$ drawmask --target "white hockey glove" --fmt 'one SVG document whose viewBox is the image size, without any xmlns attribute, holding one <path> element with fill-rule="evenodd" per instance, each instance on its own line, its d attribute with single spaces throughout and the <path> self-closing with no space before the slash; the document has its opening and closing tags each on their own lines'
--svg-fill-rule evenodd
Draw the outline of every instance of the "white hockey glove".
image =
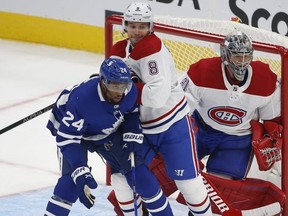
<svg viewBox="0 0 288 216">
<path fill-rule="evenodd" d="M 89 168 L 85 166 L 81 167 L 77 167 L 71 175 L 71 176 L 76 185 L 79 199 L 81 203 L 82 203 L 89 209 L 94 205 L 95 197 L 90 193 L 90 189 L 95 189 L 97 188 L 97 184 L 91 173 Z"/>
</svg>

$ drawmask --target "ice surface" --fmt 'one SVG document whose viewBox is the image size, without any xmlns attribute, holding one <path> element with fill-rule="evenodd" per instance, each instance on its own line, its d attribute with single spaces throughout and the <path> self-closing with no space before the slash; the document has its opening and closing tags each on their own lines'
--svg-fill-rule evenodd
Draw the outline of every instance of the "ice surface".
<svg viewBox="0 0 288 216">
<path fill-rule="evenodd" d="M 61 90 L 66 87 L 76 84 L 86 79 L 93 73 L 97 73 L 105 56 L 81 51 L 77 51 L 35 44 L 4 40 L 0 40 L 0 90 L 1 94 L 0 103 L 0 130 L 5 127 L 53 103 Z M 53 192 L 53 188 L 58 178 L 58 166 L 55 143 L 53 138 L 45 127 L 49 116 L 49 111 L 23 124 L 0 135 L 0 216 L 38 216 L 43 215 L 48 201 Z M 89 154 L 89 162 L 93 167 L 92 173 L 99 185 L 97 189 L 93 191 L 96 197 L 96 205 L 88 211 L 79 201 L 72 207 L 71 216 L 115 216 L 113 209 L 107 198 L 112 187 L 105 185 L 106 166 L 97 154 Z M 175 215 L 187 215 L 187 207 L 177 204 L 172 197 L 171 201 L 176 208 Z"/>
<path fill-rule="evenodd" d="M 76 84 L 86 79 L 93 73 L 97 73 L 104 56 L 91 53 L 28 43 L 5 40 L 0 40 L 0 129 L 5 127 L 53 103 L 61 90 L 66 87 Z M 53 188 L 58 178 L 58 165 L 54 140 L 45 127 L 47 122 L 49 111 L 7 132 L 0 135 L 0 216 L 38 216 L 44 214 L 47 202 L 53 192 Z M 100 187 L 93 191 L 96 197 L 96 204 L 90 211 L 78 202 L 74 205 L 70 215 L 79 216 L 115 216 L 112 207 L 106 198 L 112 188 L 105 185 L 106 166 L 97 154 L 89 154 L 89 161 L 93 168 L 92 172 Z M 171 196 L 170 200 L 175 216 L 187 216 L 187 211 L 186 207 L 175 202 L 175 196 Z M 251 176 L 264 176 L 264 179 L 272 180 L 279 186 L 279 179 L 272 174 L 262 173 L 261 174 L 253 164 Z"/>
</svg>

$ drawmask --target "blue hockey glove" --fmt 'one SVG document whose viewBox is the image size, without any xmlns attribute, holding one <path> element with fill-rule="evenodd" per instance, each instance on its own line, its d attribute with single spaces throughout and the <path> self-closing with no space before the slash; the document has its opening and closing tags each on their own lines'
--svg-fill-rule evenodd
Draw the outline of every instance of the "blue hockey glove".
<svg viewBox="0 0 288 216">
<path fill-rule="evenodd" d="M 135 143 L 136 144 L 142 144 L 143 142 L 144 135 L 143 134 L 128 132 L 127 132 L 123 134 L 123 140 L 125 144 L 124 144 L 123 148 L 127 147 L 126 148 L 130 151 L 129 152 L 133 151 Z"/>
<path fill-rule="evenodd" d="M 74 171 L 71 175 L 71 176 L 77 187 L 78 195 L 80 202 L 82 203 L 89 209 L 94 205 L 95 197 L 90 193 L 90 189 L 94 189 L 97 188 L 97 184 L 91 173 L 89 168 L 85 166 L 81 167 L 79 167 L 76 169 Z"/>
</svg>

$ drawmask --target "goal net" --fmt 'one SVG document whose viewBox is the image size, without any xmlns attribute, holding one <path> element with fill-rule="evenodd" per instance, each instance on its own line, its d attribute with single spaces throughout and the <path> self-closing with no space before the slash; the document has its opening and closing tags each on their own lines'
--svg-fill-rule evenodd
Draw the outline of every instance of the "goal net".
<svg viewBox="0 0 288 216">
<path fill-rule="evenodd" d="M 245 33 L 252 39 L 254 51 L 254 60 L 259 60 L 268 64 L 273 71 L 282 79 L 282 100 L 282 110 L 286 110 L 288 105 L 288 100 L 286 92 L 288 92 L 288 80 L 287 76 L 288 68 L 288 42 L 287 38 L 278 34 L 231 21 L 219 21 L 203 19 L 171 17 L 165 16 L 156 16 L 154 19 L 154 30 L 156 35 L 161 38 L 170 51 L 174 59 L 176 67 L 180 74 L 186 72 L 190 65 L 198 61 L 203 58 L 214 57 L 220 55 L 220 44 L 223 40 L 224 36 L 236 30 L 239 30 Z M 122 16 L 111 16 L 106 19 L 105 28 L 105 54 L 107 58 L 112 47 L 115 42 L 124 39 L 125 35 L 122 34 Z M 288 159 L 286 155 L 282 153 L 282 161 L 277 165 L 283 165 L 275 168 L 279 179 L 279 187 L 287 194 L 288 180 L 288 170 L 285 164 Z M 286 139 L 288 142 L 288 133 L 286 125 L 288 124 L 288 114 L 282 111 L 282 123 L 284 126 L 284 142 L 282 152 L 286 152 Z M 110 183 L 109 167 L 107 170 L 107 179 L 106 184 Z M 265 174 L 261 173 L 261 178 L 265 178 Z M 288 216 L 288 212 L 284 210 L 284 215 Z"/>
</svg>

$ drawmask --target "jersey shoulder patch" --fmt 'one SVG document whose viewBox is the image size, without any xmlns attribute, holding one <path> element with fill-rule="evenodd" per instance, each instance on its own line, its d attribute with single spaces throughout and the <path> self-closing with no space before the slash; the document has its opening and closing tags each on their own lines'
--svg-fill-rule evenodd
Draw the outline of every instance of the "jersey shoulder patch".
<svg viewBox="0 0 288 216">
<path fill-rule="evenodd" d="M 132 51 L 130 55 L 131 58 L 135 60 L 138 60 L 147 56 L 151 55 L 160 51 L 162 47 L 162 41 L 154 34 L 150 34 L 137 43 L 137 44 Z"/>
<path fill-rule="evenodd" d="M 214 58 L 209 58 L 203 59 L 191 65 L 187 73 L 189 77 L 197 87 L 204 87 L 218 89 L 226 89 L 223 78 L 221 66 L 221 58 L 219 57 L 212 57 Z"/>
<path fill-rule="evenodd" d="M 108 56 L 118 56 L 122 58 L 125 58 L 126 56 L 126 52 L 125 52 L 128 41 L 125 39 L 120 41 L 119 41 L 113 45 L 111 50 L 110 51 L 110 55 Z"/>
<path fill-rule="evenodd" d="M 253 73 L 249 87 L 245 90 L 245 93 L 255 95 L 263 96 L 267 96 L 272 95 L 276 88 L 277 79 L 277 75 L 271 71 L 268 64 L 258 61 L 254 61 L 250 63 L 253 71 Z"/>
</svg>

